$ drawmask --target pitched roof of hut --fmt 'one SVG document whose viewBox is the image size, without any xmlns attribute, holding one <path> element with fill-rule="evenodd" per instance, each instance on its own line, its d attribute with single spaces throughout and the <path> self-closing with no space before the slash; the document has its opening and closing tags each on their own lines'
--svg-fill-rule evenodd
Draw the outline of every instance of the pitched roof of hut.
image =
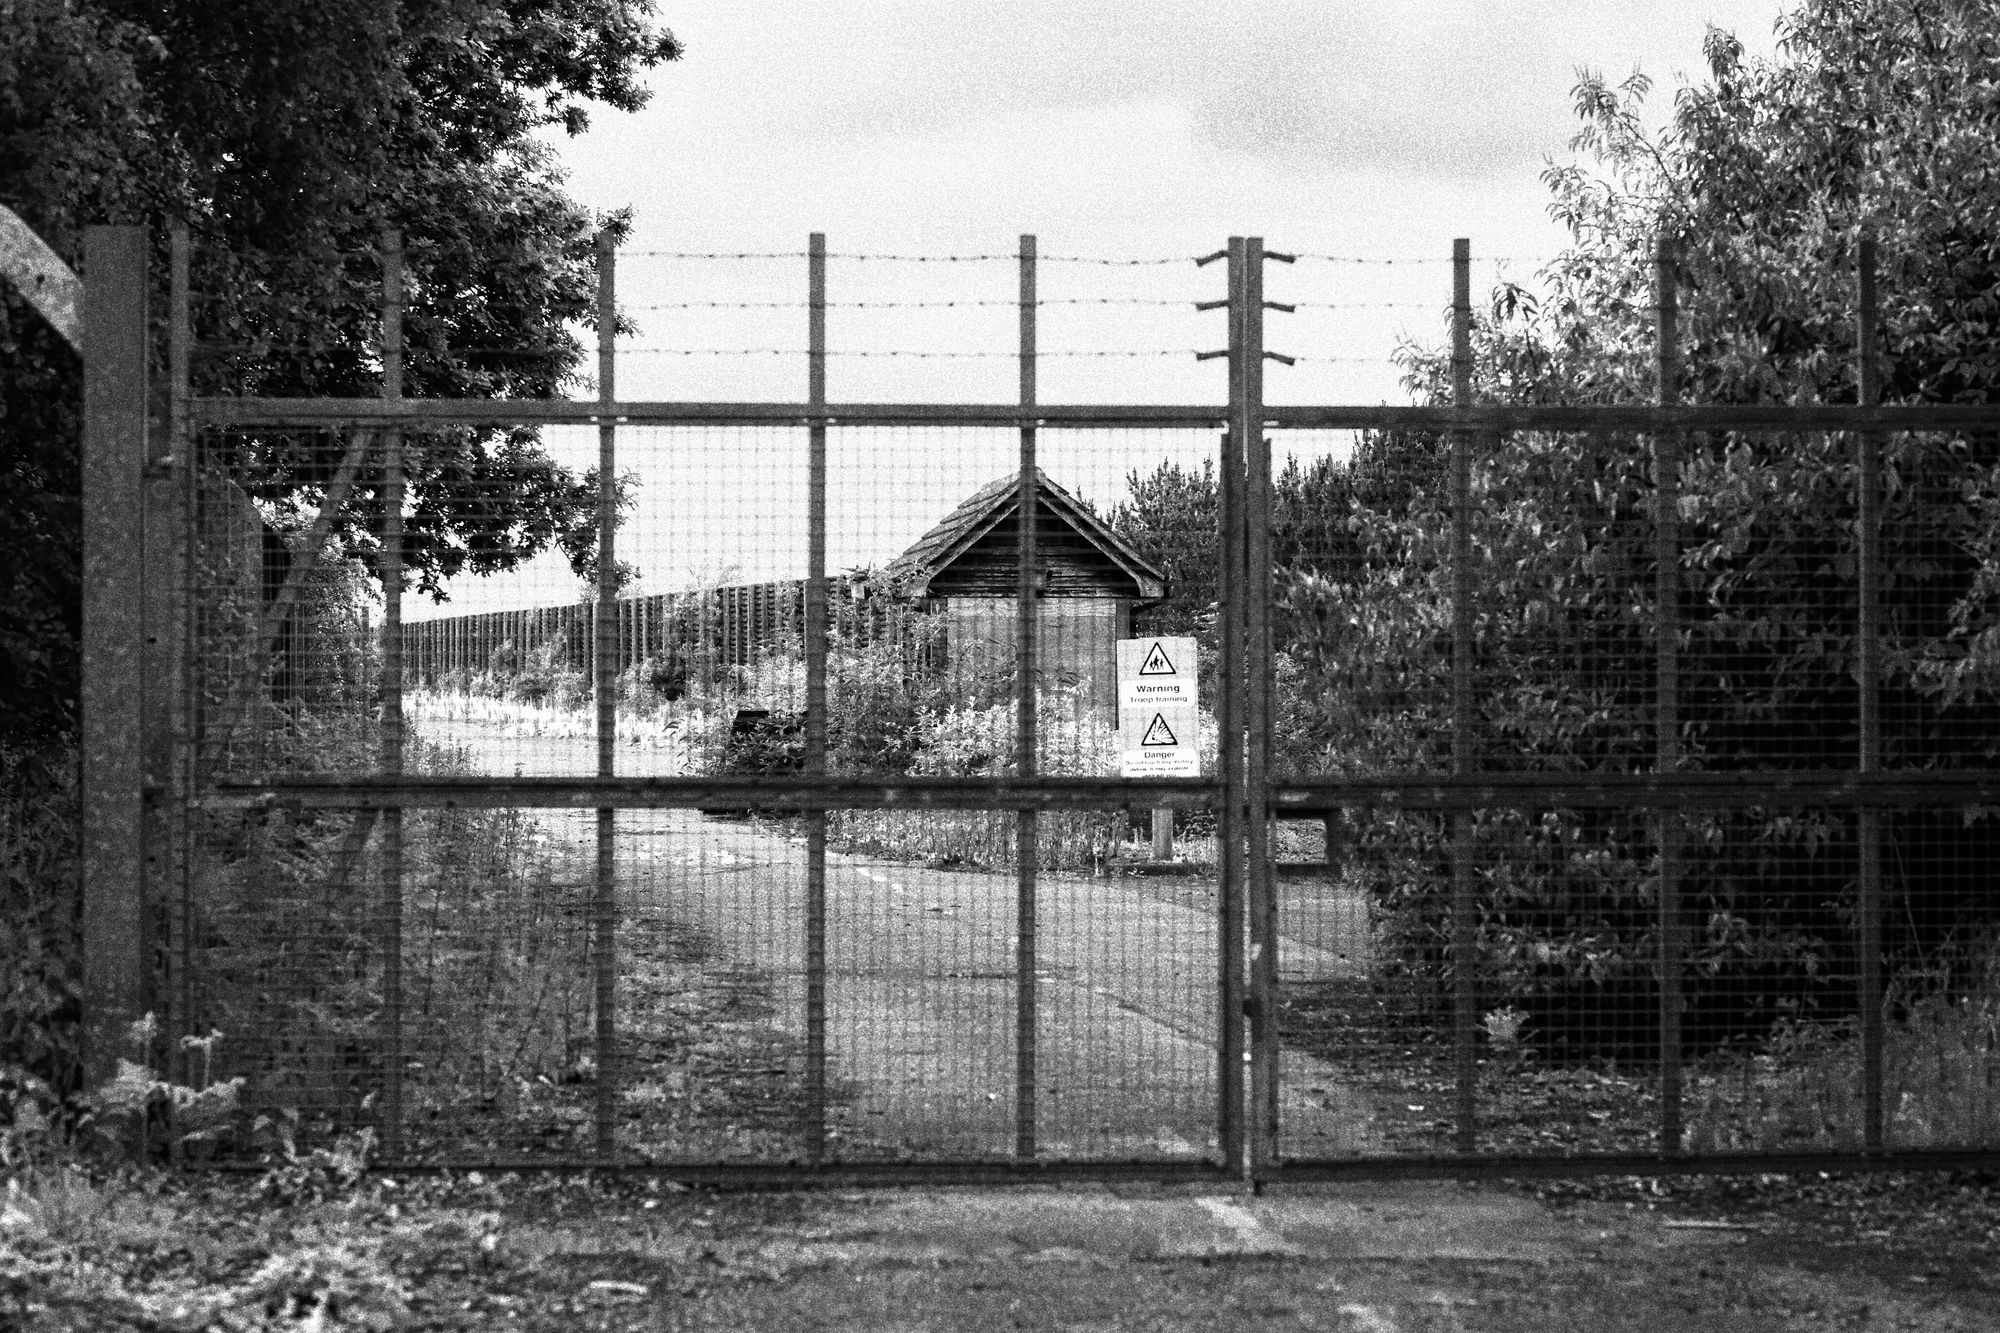
<svg viewBox="0 0 2000 1333">
<path fill-rule="evenodd" d="M 993 580 L 971 575 L 971 565 L 994 563 L 977 556 L 1004 557 L 1010 566 L 1018 529 L 1019 475 L 1010 473 L 982 486 L 892 562 L 886 572 L 906 581 L 912 596 L 943 595 L 975 589 L 961 586 L 970 577 L 989 586 Z M 1165 597 L 1165 576 L 1076 497 L 1036 469 L 1036 538 L 1038 555 L 1052 568 L 1058 563 L 1078 573 L 1087 567 L 1097 572 L 1089 590 L 1097 595 L 1116 594 L 1147 602 Z M 978 591 L 1012 590 L 1004 585 L 979 587 Z M 1063 586 L 1050 587 L 1051 594 L 1062 595 Z"/>
</svg>

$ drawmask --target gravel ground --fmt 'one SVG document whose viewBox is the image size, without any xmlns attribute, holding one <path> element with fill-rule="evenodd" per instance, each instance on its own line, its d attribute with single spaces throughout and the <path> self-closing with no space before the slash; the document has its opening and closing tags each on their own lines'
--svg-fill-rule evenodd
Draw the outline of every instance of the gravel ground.
<svg viewBox="0 0 2000 1333">
<path fill-rule="evenodd" d="M 469 1179 L 386 1182 L 278 1203 L 252 1185 L 96 1192 L 97 1217 L 83 1233 L 51 1234 L 13 1217 L 0 1226 L 0 1329 L 67 1331 L 373 1329 L 474 1330 L 1093 1330 L 1326 1329 L 1356 1333 L 1710 1330 L 1905 1329 L 1944 1333 L 2000 1328 L 2000 1274 L 1991 1249 L 2000 1191 L 1948 1178 L 1665 1186 L 1634 1180 L 1545 1193 L 1427 1183 L 1249 1194 L 1184 1188 L 1014 1188 L 726 1195 L 627 1182 Z"/>
</svg>

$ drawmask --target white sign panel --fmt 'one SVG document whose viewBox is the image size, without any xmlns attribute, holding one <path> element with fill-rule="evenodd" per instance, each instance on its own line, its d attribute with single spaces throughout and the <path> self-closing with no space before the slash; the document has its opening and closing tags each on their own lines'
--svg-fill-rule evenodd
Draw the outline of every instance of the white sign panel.
<svg viewBox="0 0 2000 1333">
<path fill-rule="evenodd" d="M 1195 640 L 1190 637 L 1158 637 L 1118 641 L 1117 646 L 1117 673 L 1121 721 L 1125 712 L 1149 706 L 1196 708 L 1197 690 Z"/>
<path fill-rule="evenodd" d="M 1190 637 L 1151 637 L 1116 643 L 1122 776 L 1127 777 L 1200 777 L 1195 640 Z"/>
</svg>

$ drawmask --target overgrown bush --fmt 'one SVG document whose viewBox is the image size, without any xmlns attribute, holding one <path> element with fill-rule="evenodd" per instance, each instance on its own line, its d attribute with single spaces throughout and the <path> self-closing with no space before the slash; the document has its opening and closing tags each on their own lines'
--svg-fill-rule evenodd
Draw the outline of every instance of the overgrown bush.
<svg viewBox="0 0 2000 1333">
<path fill-rule="evenodd" d="M 1649 772 L 1654 762 L 1654 577 L 1647 448 L 1642 441 L 1513 435 L 1485 451 L 1473 471 L 1472 550 L 1480 601 L 1475 627 L 1473 753 L 1480 770 L 1574 776 Z M 1690 453 L 1682 518 L 1682 767 L 1713 772 L 1852 768 L 1856 699 L 1851 677 L 1852 531 L 1842 500 L 1848 474 L 1832 443 L 1816 440 L 1774 446 L 1724 440 Z M 1532 1010 L 1540 1039 L 1580 1055 L 1646 1056 L 1656 1040 L 1657 838 L 1645 811 L 1493 808 L 1474 814 L 1482 994 Z M 1309 737 L 1324 770 L 1353 773 L 1442 772 L 1452 756 L 1449 494 L 1424 480 L 1375 497 L 1343 491 L 1350 552 L 1324 569 L 1294 571 L 1281 588 L 1287 650 L 1313 688 L 1297 691 L 1288 732 Z M 1773 805 L 1690 816 L 1680 885 L 1689 925 L 1686 1034 L 1694 1047 L 1760 1033 L 1781 1017 L 1834 1018 L 1853 1011 L 1855 856 L 1854 817 L 1822 809 Z M 1891 551 L 1910 600 L 1889 612 L 1883 738 L 1890 764 L 1910 768 L 1988 768 L 1996 761 L 1995 692 L 1976 675 L 1954 670 L 1994 595 L 1974 583 L 1948 618 L 1952 599 L 1923 589 L 1922 561 Z M 1914 965 L 1991 922 L 1977 869 L 2000 855 L 2000 822 L 1980 812 L 1916 812 L 1884 817 L 1890 892 L 1904 905 L 1886 927 L 1892 966 Z M 1400 970 L 1439 999 L 1450 994 L 1450 858 L 1437 820 L 1403 819 L 1369 823 L 1361 849 Z M 1968 561 L 1979 539 L 1944 496 L 1900 500 L 1890 514 L 1903 533 L 1933 532 L 1934 572 Z M 1986 470 L 1949 457 L 1943 441 L 1906 439 L 1891 464 L 1915 472 L 1959 469 L 1977 504 Z"/>
<path fill-rule="evenodd" d="M 578 709 L 588 706 L 592 698 L 592 685 L 583 672 L 566 662 L 561 641 L 552 638 L 517 655 L 508 645 L 505 658 L 497 651 L 484 678 L 472 678 L 467 681 L 468 692 L 487 693 L 499 698 L 549 706 L 560 709 Z"/>
<path fill-rule="evenodd" d="M 1015 817 L 1004 811 L 903 812 L 879 810 L 841 810 L 829 815 L 829 834 L 839 843 L 885 855 L 940 864 L 1002 867 L 1016 864 L 1018 847 Z M 918 720 L 913 727 L 911 773 L 940 776 L 1001 776 L 1014 772 L 1018 713 L 1010 700 L 981 706 L 948 708 Z M 1037 768 L 1045 775 L 1114 775 L 1118 767 L 1118 737 L 1072 688 L 1044 690 L 1037 698 Z M 1037 856 L 1043 869 L 1076 871 L 1098 867 L 1111 855 L 1114 820 L 1108 813 L 1089 811 L 1044 812 L 1037 821 Z"/>
<path fill-rule="evenodd" d="M 851 775 L 911 772 L 920 764 L 929 720 L 949 705 L 951 687 L 979 689 L 981 682 L 948 682 L 939 670 L 945 633 L 943 619 L 893 600 L 881 611 L 885 622 L 871 625 L 865 635 L 853 626 L 830 644 L 828 667 L 828 735 L 830 771 Z"/>
</svg>

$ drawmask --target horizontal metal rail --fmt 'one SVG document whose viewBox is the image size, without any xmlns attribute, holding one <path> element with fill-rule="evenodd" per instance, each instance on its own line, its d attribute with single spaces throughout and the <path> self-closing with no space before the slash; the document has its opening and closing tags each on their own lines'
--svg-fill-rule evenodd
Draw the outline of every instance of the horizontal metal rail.
<svg viewBox="0 0 2000 1333">
<path fill-rule="evenodd" d="M 449 777 L 415 778 L 315 776 L 211 783 L 195 799 L 202 808 L 252 808 L 277 805 L 325 808 L 755 808 L 792 811 L 901 808 L 1034 810 L 1148 807 L 1218 809 L 1224 801 L 1221 783 L 1192 779 L 1039 778 L 1028 781 L 939 778 L 911 780 L 673 777 Z M 1777 805 L 1912 807 L 2000 804 L 2000 776 L 1997 772 L 1929 772 L 1862 774 L 1850 771 L 1572 775 L 1482 773 L 1471 777 L 1405 775 L 1272 784 L 1271 801 L 1276 817 L 1317 817 L 1328 810 L 1359 807 L 1447 810 L 1512 807 L 1725 809 Z"/>
<path fill-rule="evenodd" d="M 1466 777 L 1385 774 L 1362 778 L 1272 784 L 1274 814 L 1317 817 L 1328 810 L 1366 806 L 1432 810 L 1456 810 L 1518 806 L 1626 809 L 1688 808 L 1707 809 L 1789 805 L 1849 807 L 1927 807 L 2000 803 L 2000 772 L 1883 772 L 1865 775 L 1851 770 L 1804 770 L 1733 773 L 1680 772 L 1672 774 L 1478 774 Z"/>
<path fill-rule="evenodd" d="M 882 780 L 788 777 L 753 779 L 613 777 L 483 778 L 300 777 L 260 782 L 216 782 L 196 797 L 196 804 L 207 809 L 276 806 L 352 809 L 387 808 L 750 808 L 797 811 L 877 808 L 1045 810 L 1056 809 L 1116 809 L 1126 807 L 1216 808 L 1222 801 L 1222 784 L 1190 779 L 1041 778 L 1018 782 L 971 779 Z"/>
<path fill-rule="evenodd" d="M 1605 431 L 1643 433 L 1721 431 L 1852 431 L 1885 432 L 1937 429 L 2000 429 L 2000 405 L 1952 405 L 1924 404 L 1865 407 L 1850 405 L 1688 404 L 1634 405 L 1478 405 L 1463 407 L 1325 406 L 1266 407 L 1264 415 L 1269 426 L 1290 429 L 1380 429 L 1494 432 L 1536 431 L 1567 432 Z"/>
<path fill-rule="evenodd" d="M 1668 1155 L 1650 1153 L 1546 1155 L 1491 1153 L 1464 1155 L 1394 1156 L 1283 1161 L 1258 1172 L 1258 1184 L 1310 1183 L 1353 1180 L 1555 1178 L 1609 1176 L 1707 1175 L 1955 1170 L 1987 1172 L 2000 1166 L 2000 1149 L 1937 1150 L 1921 1149 L 1874 1152 L 1830 1150 Z"/>
<path fill-rule="evenodd" d="M 324 398 L 274 399 L 200 398 L 190 401 L 191 419 L 211 425 L 320 427 L 394 422 L 411 426 L 466 424 L 596 424 L 603 421 L 638 425 L 1019 426 L 1132 427 L 1219 429 L 1227 422 L 1226 406 L 1087 405 L 1043 406 L 919 403 L 812 404 L 764 402 L 631 402 L 612 404 L 567 400 L 406 399 L 392 404 L 376 399 Z"/>
<path fill-rule="evenodd" d="M 583 1174 L 657 1179 L 696 1187 L 801 1188 L 840 1188 L 886 1185 L 1138 1181 L 1243 1185 L 1243 1177 L 1212 1161 L 1161 1159 L 1054 1159 L 884 1160 L 811 1164 L 798 1162 L 666 1163 L 611 1160 L 497 1156 L 412 1162 L 371 1162 L 369 1174 L 400 1177 L 445 1176 L 476 1171 L 489 1176 L 508 1174 Z M 223 1159 L 187 1164 L 188 1173 L 245 1174 L 269 1170 L 267 1163 Z"/>
<path fill-rule="evenodd" d="M 1096 427 L 1221 428 L 1228 420 L 1224 405 L 1052 405 L 920 403 L 636 402 L 609 404 L 569 400 L 378 399 L 334 398 L 267 399 L 209 397 L 190 400 L 190 419 L 207 425 L 323 427 L 336 425 L 567 424 L 747 425 Z M 2000 429 L 2000 405 L 1631 405 L 1480 405 L 1460 408 L 1371 405 L 1267 406 L 1262 414 L 1267 426 L 1282 429 L 1540 431 L 1905 431 L 1939 429 Z"/>
<path fill-rule="evenodd" d="M 370 1163 L 371 1175 L 411 1177 L 477 1172 L 485 1174 L 585 1174 L 658 1179 L 696 1187 L 813 1188 L 936 1183 L 989 1184 L 1071 1181 L 1244 1182 L 1244 1177 L 1210 1161 L 1011 1159 L 861 1161 L 815 1165 L 794 1162 L 734 1163 L 609 1161 L 585 1158 L 487 1156 L 474 1158 Z M 1849 1150 L 1664 1155 L 1651 1153 L 1558 1155 L 1502 1154 L 1391 1156 L 1279 1161 L 1255 1172 L 1256 1186 L 1367 1180 L 1426 1179 L 1535 1179 L 1622 1176 L 1793 1174 L 1925 1171 L 1989 1171 L 2000 1168 L 2000 1150 L 1913 1150 L 1866 1153 Z M 222 1159 L 186 1165 L 189 1173 L 245 1174 L 269 1169 L 258 1161 Z"/>
</svg>

